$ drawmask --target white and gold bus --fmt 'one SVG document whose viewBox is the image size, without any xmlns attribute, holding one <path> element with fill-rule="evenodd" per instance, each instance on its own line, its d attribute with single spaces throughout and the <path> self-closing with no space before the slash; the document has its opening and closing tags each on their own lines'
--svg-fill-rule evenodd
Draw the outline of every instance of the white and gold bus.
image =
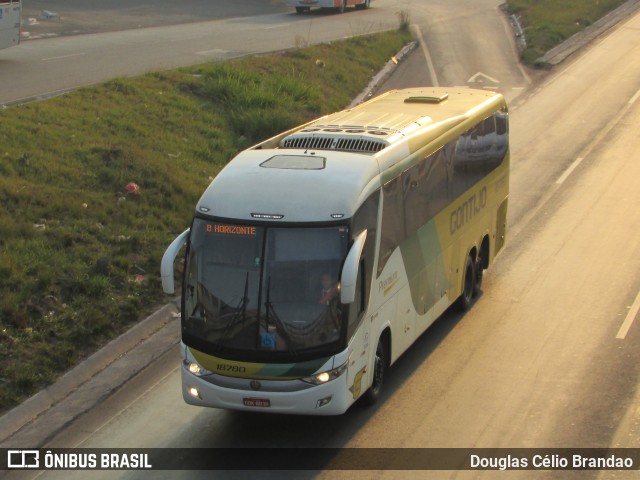
<svg viewBox="0 0 640 480">
<path fill-rule="evenodd" d="M 20 40 L 21 20 L 21 0 L 0 0 L 0 49 L 11 47 L 19 44 Z"/>
<path fill-rule="evenodd" d="M 498 93 L 469 89 L 422 88 L 389 92 L 351 109 L 331 114 L 276 136 L 240 153 L 215 177 L 198 202 L 191 227 L 173 241 L 163 256 L 161 269 L 164 291 L 174 293 L 173 264 L 183 244 L 187 244 L 182 293 L 182 393 L 187 404 L 241 410 L 299 414 L 333 415 L 343 413 L 358 399 L 371 404 L 379 397 L 387 369 L 452 303 L 468 310 L 481 287 L 482 275 L 504 245 L 509 183 L 508 113 L 504 98 Z"/>
</svg>

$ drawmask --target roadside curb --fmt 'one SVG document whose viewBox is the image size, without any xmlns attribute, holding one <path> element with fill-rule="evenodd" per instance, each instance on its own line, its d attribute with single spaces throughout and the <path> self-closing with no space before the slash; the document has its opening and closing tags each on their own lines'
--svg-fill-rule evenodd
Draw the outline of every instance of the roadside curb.
<svg viewBox="0 0 640 480">
<path fill-rule="evenodd" d="M 391 76 L 397 65 L 401 61 L 418 46 L 418 41 L 414 41 L 404 46 L 394 57 L 389 60 L 378 74 L 375 75 L 367 86 L 352 102 L 347 108 L 352 108 L 370 98 L 378 87 L 380 85 Z"/>
<path fill-rule="evenodd" d="M 40 447 L 63 427 L 79 416 L 88 411 L 159 357 L 177 344 L 179 340 L 179 323 L 177 319 L 177 308 L 172 304 L 167 304 L 129 330 L 110 342 L 87 359 L 66 373 L 53 384 L 39 392 L 0 417 L 0 446 L 33 448 Z"/>
</svg>

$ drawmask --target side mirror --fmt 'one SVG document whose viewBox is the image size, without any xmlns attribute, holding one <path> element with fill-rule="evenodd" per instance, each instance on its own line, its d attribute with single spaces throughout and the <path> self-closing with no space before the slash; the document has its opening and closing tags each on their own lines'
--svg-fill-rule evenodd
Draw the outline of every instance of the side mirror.
<svg viewBox="0 0 640 480">
<path fill-rule="evenodd" d="M 175 239 L 173 241 L 164 253 L 161 263 L 161 277 L 163 289 L 164 292 L 171 295 L 175 293 L 174 282 L 174 262 L 180 250 L 184 244 L 191 230 L 187 229 Z"/>
<path fill-rule="evenodd" d="M 356 291 L 356 285 L 358 277 L 358 269 L 362 252 L 367 236 L 367 230 L 364 230 L 355 238 L 351 248 L 345 260 L 341 277 L 341 303 L 346 304 L 354 303 Z"/>
</svg>

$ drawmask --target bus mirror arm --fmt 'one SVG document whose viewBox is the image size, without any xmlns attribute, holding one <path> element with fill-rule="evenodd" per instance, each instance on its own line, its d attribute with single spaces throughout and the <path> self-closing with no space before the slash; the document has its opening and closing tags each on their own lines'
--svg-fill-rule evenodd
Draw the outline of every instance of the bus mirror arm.
<svg viewBox="0 0 640 480">
<path fill-rule="evenodd" d="M 161 262 L 161 276 L 163 291 L 167 294 L 171 295 L 175 293 L 174 280 L 174 262 L 180 250 L 184 244 L 191 229 L 188 229 L 174 239 L 165 252 Z"/>
<path fill-rule="evenodd" d="M 367 230 L 364 230 L 355 238 L 351 248 L 345 260 L 341 277 L 341 288 L 340 292 L 341 298 L 341 303 L 346 304 L 353 303 L 355 299 L 357 278 L 358 278 L 358 269 L 362 252 L 367 236 Z"/>
</svg>

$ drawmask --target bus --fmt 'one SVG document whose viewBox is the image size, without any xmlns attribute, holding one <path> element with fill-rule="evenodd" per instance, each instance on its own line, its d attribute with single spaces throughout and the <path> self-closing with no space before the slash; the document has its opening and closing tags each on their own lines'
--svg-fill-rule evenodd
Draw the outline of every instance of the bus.
<svg viewBox="0 0 640 480">
<path fill-rule="evenodd" d="M 21 4 L 21 0 L 0 0 L 0 49 L 11 47 L 19 44 L 20 40 Z"/>
<path fill-rule="evenodd" d="M 343 13 L 347 7 L 353 6 L 357 9 L 367 9 L 370 5 L 370 0 L 289 0 L 289 5 L 295 7 L 296 12 L 300 14 L 305 13 L 310 11 L 312 7 L 316 7 L 328 9 L 331 9 L 339 13 Z"/>
<path fill-rule="evenodd" d="M 335 415 L 344 413 L 356 400 L 372 405 L 379 397 L 388 369 L 443 312 L 454 304 L 468 311 L 481 289 L 483 275 L 505 243 L 509 181 L 508 107 L 501 93 L 463 88 L 417 88 L 387 92 L 356 107 L 316 119 L 242 151 L 213 179 L 198 202 L 190 228 L 173 240 L 162 257 L 161 274 L 164 292 L 175 294 L 174 262 L 186 243 L 181 299 L 182 396 L 188 404 L 226 409 L 298 414 Z"/>
</svg>

